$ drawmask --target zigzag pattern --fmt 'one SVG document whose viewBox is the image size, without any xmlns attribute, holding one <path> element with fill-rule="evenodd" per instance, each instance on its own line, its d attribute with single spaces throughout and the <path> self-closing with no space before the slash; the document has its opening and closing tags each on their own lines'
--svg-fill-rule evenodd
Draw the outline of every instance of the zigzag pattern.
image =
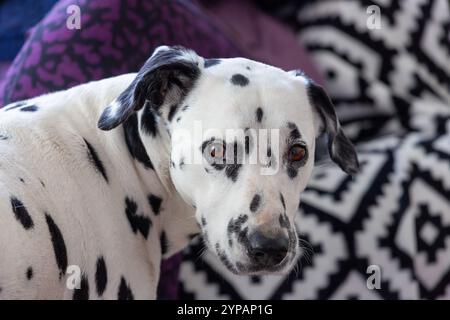
<svg viewBox="0 0 450 320">
<path fill-rule="evenodd" d="M 303 238 L 311 244 L 314 254 L 300 260 L 295 271 L 284 277 L 243 278 L 226 273 L 215 257 L 209 253 L 199 260 L 198 253 L 202 246 L 197 243 L 188 249 L 181 269 L 182 299 L 210 299 L 214 298 L 245 299 L 421 299 L 450 298 L 450 182 L 450 38 L 450 3 L 446 0 L 377 1 L 360 0 L 329 1 L 291 1 L 286 6 L 293 10 L 287 16 L 285 8 L 280 8 L 286 22 L 296 27 L 300 38 L 309 50 L 326 78 L 326 83 L 347 133 L 358 143 L 362 169 L 360 174 L 353 179 L 348 178 L 335 166 L 317 168 L 308 189 L 303 193 L 296 224 Z M 372 31 L 366 27 L 366 8 L 374 3 L 380 7 L 382 16 L 382 29 Z M 379 265 L 382 273 L 381 289 L 369 290 L 366 285 L 368 265 Z"/>
</svg>

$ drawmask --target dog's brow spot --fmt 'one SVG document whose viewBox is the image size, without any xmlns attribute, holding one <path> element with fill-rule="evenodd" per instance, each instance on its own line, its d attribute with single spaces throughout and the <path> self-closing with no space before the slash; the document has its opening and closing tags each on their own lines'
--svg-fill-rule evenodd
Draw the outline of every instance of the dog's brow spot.
<svg viewBox="0 0 450 320">
<path fill-rule="evenodd" d="M 245 87 L 244 86 L 248 85 L 249 81 L 249 79 L 243 75 L 241 74 L 234 74 L 231 79 L 232 84 L 239 86 Z"/>
<path fill-rule="evenodd" d="M 27 280 L 31 280 L 33 276 L 33 270 L 31 266 L 27 268 L 26 272 L 26 276 Z"/>
<path fill-rule="evenodd" d="M 261 123 L 263 116 L 263 112 L 262 108 L 258 107 L 256 111 L 256 119 L 258 123 Z"/>
<path fill-rule="evenodd" d="M 246 69 L 250 71 L 252 69 L 248 66 L 246 66 Z"/>
<path fill-rule="evenodd" d="M 290 137 L 291 140 L 295 140 L 301 138 L 301 135 L 296 124 L 292 123 L 293 122 L 288 122 L 287 127 L 291 130 Z"/>
<path fill-rule="evenodd" d="M 24 179 L 20 177 L 19 180 L 23 183 L 25 183 L 25 180 Z"/>
<path fill-rule="evenodd" d="M 256 212 L 258 209 L 260 205 L 261 200 L 261 196 L 259 194 L 255 194 L 250 204 L 250 211 L 252 212 Z"/>
<path fill-rule="evenodd" d="M 205 59 L 204 64 L 204 68 L 208 68 L 219 64 L 221 63 L 221 60 L 219 59 Z"/>
</svg>

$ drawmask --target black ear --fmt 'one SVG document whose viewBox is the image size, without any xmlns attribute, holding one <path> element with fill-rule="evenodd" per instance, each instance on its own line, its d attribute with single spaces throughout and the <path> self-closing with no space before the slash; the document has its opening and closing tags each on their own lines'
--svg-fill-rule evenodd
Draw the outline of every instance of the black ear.
<svg viewBox="0 0 450 320">
<path fill-rule="evenodd" d="M 359 171 L 359 164 L 356 151 L 353 145 L 343 132 L 336 114 L 334 106 L 331 100 L 323 88 L 315 83 L 310 79 L 306 79 L 308 96 L 311 104 L 317 113 L 321 122 L 320 133 L 324 133 L 328 135 L 328 149 L 331 159 L 340 166 L 341 169 L 348 174 L 353 175 Z"/>
<path fill-rule="evenodd" d="M 162 46 L 157 48 L 137 74 L 135 78 L 125 91 L 120 94 L 110 105 L 105 108 L 98 122 L 98 127 L 103 130 L 109 130 L 114 128 L 122 123 L 134 112 L 142 108 L 147 103 L 158 112 L 162 105 L 167 103 L 174 104 L 180 103 L 181 101 L 189 91 L 200 74 L 199 62 L 201 58 L 194 52 L 179 46 L 173 47 Z"/>
</svg>

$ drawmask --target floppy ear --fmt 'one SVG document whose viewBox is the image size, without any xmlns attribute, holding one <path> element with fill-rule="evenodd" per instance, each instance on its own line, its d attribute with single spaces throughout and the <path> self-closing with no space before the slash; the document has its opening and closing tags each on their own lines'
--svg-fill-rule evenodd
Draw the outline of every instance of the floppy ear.
<svg viewBox="0 0 450 320">
<path fill-rule="evenodd" d="M 155 111 L 159 112 L 161 106 L 167 103 L 175 104 L 180 103 L 191 88 L 198 77 L 200 73 L 199 64 L 201 58 L 194 51 L 178 46 L 173 47 L 161 46 L 156 49 L 152 55 L 145 63 L 127 89 L 123 92 L 108 106 L 104 110 L 98 122 L 98 127 L 103 130 L 110 130 L 116 127 L 122 123 L 134 112 L 140 110 L 147 102 Z"/>
<path fill-rule="evenodd" d="M 345 172 L 350 175 L 355 175 L 359 170 L 359 163 L 356 151 L 353 145 L 343 132 L 336 114 L 334 105 L 328 95 L 322 87 L 306 76 L 302 73 L 295 72 L 294 75 L 303 77 L 305 79 L 309 100 L 314 109 L 317 113 L 320 123 L 319 133 L 325 133 L 328 137 L 328 149 L 331 159 Z"/>
</svg>

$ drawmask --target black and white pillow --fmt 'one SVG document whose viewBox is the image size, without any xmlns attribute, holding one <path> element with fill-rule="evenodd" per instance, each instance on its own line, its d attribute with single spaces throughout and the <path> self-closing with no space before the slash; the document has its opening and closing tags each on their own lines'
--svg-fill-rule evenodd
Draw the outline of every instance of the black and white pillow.
<svg viewBox="0 0 450 320">
<path fill-rule="evenodd" d="M 406 1 L 388 0 L 369 1 L 365 0 L 323 0 L 321 1 L 284 1 L 284 5 L 275 10 L 279 17 L 296 29 L 299 39 L 307 48 L 318 67 L 325 77 L 325 84 L 339 111 L 340 117 L 349 135 L 356 141 L 366 140 L 388 132 L 400 133 L 415 130 L 429 130 L 435 115 L 450 113 L 450 5 L 448 0 L 410 0 Z M 368 23 L 373 27 L 374 5 L 380 10 L 380 29 L 368 27 Z"/>
<path fill-rule="evenodd" d="M 207 253 L 200 258 L 202 246 L 200 241 L 194 242 L 185 252 L 180 274 L 182 298 L 213 299 L 450 299 L 450 38 L 450 5 L 448 0 L 381 0 L 377 1 L 357 0 L 302 1 L 284 0 L 284 6 L 277 11 L 285 21 L 297 28 L 299 38 L 307 47 L 326 77 L 326 85 L 337 108 L 347 133 L 357 142 L 362 171 L 352 179 L 335 166 L 318 167 L 302 197 L 296 222 L 302 238 L 310 244 L 311 253 L 302 258 L 293 272 L 289 276 L 241 277 L 230 274 L 212 254 Z M 367 29 L 367 7 L 376 4 L 381 10 L 381 29 Z M 381 271 L 381 288 L 374 290 L 367 288 L 367 268 L 372 265 L 379 266 Z"/>
</svg>

